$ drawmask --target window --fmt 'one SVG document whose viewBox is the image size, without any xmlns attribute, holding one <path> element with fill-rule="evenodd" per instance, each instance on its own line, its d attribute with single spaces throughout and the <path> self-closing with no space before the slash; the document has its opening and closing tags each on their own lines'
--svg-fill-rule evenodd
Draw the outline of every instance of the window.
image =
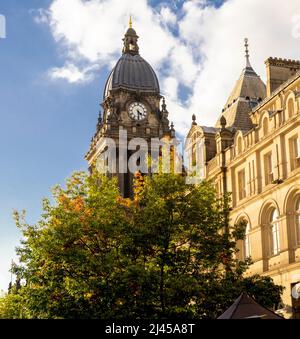
<svg viewBox="0 0 300 339">
<path fill-rule="evenodd" d="M 190 167 L 204 168 L 205 167 L 204 160 L 204 139 L 201 138 L 200 134 L 196 133 L 193 136 L 192 140 L 193 140 L 189 156 L 190 158 Z"/>
<path fill-rule="evenodd" d="M 295 218 L 296 234 L 296 243 L 299 247 L 300 243 L 300 197 L 298 197 L 298 199 L 296 203 L 295 214 Z"/>
<path fill-rule="evenodd" d="M 271 255 L 277 255 L 280 251 L 280 243 L 279 226 L 278 213 L 277 209 L 275 209 L 271 211 L 270 218 L 270 251 Z"/>
<path fill-rule="evenodd" d="M 252 179 L 251 166 L 251 162 L 249 162 L 248 165 L 249 181 L 249 194 L 251 195 L 253 194 L 252 183 Z"/>
<path fill-rule="evenodd" d="M 216 195 L 219 197 L 221 196 L 221 182 L 219 179 L 215 184 Z"/>
<path fill-rule="evenodd" d="M 263 134 L 265 137 L 268 133 L 269 132 L 268 119 L 266 116 L 263 120 Z"/>
<path fill-rule="evenodd" d="M 241 200 L 245 198 L 246 196 L 246 185 L 245 174 L 245 170 L 242 170 L 238 172 L 238 184 L 239 192 L 238 197 L 239 195 L 239 200 Z"/>
<path fill-rule="evenodd" d="M 265 184 L 266 186 L 272 183 L 273 181 L 272 161 L 272 154 L 271 152 L 265 155 L 264 156 L 264 168 L 265 180 Z"/>
<path fill-rule="evenodd" d="M 242 151 L 242 139 L 240 136 L 237 141 L 237 152 L 239 155 Z"/>
<path fill-rule="evenodd" d="M 249 190 L 250 195 L 256 194 L 255 193 L 255 164 L 253 159 L 251 163 L 250 161 L 248 164 L 249 182 Z"/>
<path fill-rule="evenodd" d="M 288 101 L 288 116 L 289 118 L 293 116 L 294 114 L 294 102 L 292 98 L 291 97 Z"/>
<path fill-rule="evenodd" d="M 192 139 L 193 142 L 198 141 L 198 138 L 199 140 L 201 136 L 200 132 L 197 132 L 193 134 Z"/>
<path fill-rule="evenodd" d="M 196 155 L 196 145 L 195 143 L 192 147 L 192 153 L 191 162 L 191 166 L 196 166 L 196 160 L 197 162 Z"/>
<path fill-rule="evenodd" d="M 300 163 L 300 150 L 299 139 L 298 137 L 294 137 L 289 140 L 290 154 L 290 163 L 291 171 L 299 167 Z"/>
<path fill-rule="evenodd" d="M 249 237 L 250 230 L 250 226 L 248 222 L 247 222 L 245 235 L 244 244 L 244 256 L 245 258 L 249 258 L 251 256 L 251 252 L 250 235 Z"/>
<path fill-rule="evenodd" d="M 255 194 L 256 187 L 255 174 L 255 163 L 253 159 L 252 162 L 252 171 L 253 177 L 252 184 L 253 190 L 253 194 Z"/>
</svg>

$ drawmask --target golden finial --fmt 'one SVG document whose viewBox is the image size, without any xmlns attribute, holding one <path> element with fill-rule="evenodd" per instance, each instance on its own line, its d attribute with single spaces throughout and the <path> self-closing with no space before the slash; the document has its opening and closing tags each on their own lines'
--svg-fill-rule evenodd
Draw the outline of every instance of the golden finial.
<svg viewBox="0 0 300 339">
<path fill-rule="evenodd" d="M 130 14 L 129 24 L 129 28 L 132 28 L 132 17 Z"/>
</svg>

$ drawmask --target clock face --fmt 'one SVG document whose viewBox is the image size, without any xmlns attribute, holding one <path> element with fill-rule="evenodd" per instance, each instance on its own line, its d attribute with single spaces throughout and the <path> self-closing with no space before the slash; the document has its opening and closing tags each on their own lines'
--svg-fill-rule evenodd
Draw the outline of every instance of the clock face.
<svg viewBox="0 0 300 339">
<path fill-rule="evenodd" d="M 129 116 L 133 119 L 139 121 L 145 119 L 147 115 L 147 110 L 145 105 L 139 102 L 133 102 L 129 107 Z"/>
</svg>

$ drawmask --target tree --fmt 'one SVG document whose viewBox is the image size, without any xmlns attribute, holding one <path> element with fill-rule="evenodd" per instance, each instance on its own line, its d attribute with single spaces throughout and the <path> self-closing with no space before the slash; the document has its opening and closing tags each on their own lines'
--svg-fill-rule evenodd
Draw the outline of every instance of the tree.
<svg viewBox="0 0 300 339">
<path fill-rule="evenodd" d="M 172 174 L 159 174 L 152 177 L 146 177 L 142 186 L 142 190 L 138 190 L 138 203 L 135 215 L 134 224 L 138 231 L 138 236 L 129 248 L 138 248 L 145 258 L 147 270 L 154 270 L 157 281 L 157 289 L 159 293 L 159 317 L 177 317 L 215 318 L 219 315 L 243 292 L 247 292 L 266 307 L 272 307 L 281 301 L 282 287 L 274 285 L 270 278 L 256 275 L 244 279 L 244 274 L 251 262 L 250 260 L 242 261 L 236 259 L 237 250 L 237 241 L 245 237 L 245 223 L 230 226 L 229 214 L 230 210 L 230 196 L 226 195 L 220 199 L 217 198 L 215 190 L 210 182 L 204 181 L 198 185 L 192 186 L 186 184 L 184 176 Z"/>
<path fill-rule="evenodd" d="M 76 173 L 68 181 L 65 189 L 57 185 L 53 192 L 54 203 L 44 199 L 44 210 L 41 220 L 35 225 L 28 225 L 23 214 L 15 213 L 17 225 L 22 229 L 24 238 L 18 252 L 20 264 L 14 272 L 25 284 L 3 299 L 2 306 L 12 303 L 17 310 L 22 310 L 21 316 L 28 318 L 168 318 L 173 317 L 214 318 L 221 314 L 243 290 L 266 306 L 271 307 L 279 302 L 282 288 L 273 284 L 272 279 L 256 276 L 246 278 L 242 277 L 249 264 L 235 259 L 237 240 L 244 237 L 244 225 L 229 225 L 229 198 L 218 199 L 212 185 L 205 181 L 197 185 L 187 185 L 183 176 L 172 173 L 166 174 L 161 173 L 145 178 L 137 174 L 135 184 L 135 196 L 133 200 L 121 198 L 115 180 L 103 177 L 95 172 L 91 177 L 83 173 Z M 0 308 L 0 317 L 9 314 L 7 306 Z"/>
<path fill-rule="evenodd" d="M 17 293 L 11 293 L 1 297 L 0 298 L 0 319 L 21 319 L 23 318 L 22 311 L 24 301 L 21 296 Z"/>
</svg>

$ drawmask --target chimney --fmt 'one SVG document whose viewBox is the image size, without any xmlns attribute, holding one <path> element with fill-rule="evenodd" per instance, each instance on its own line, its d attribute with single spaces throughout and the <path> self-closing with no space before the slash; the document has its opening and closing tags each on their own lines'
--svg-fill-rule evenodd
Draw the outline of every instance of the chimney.
<svg viewBox="0 0 300 339">
<path fill-rule="evenodd" d="M 267 97 L 271 95 L 271 93 L 275 91 L 279 86 L 285 82 L 295 74 L 300 68 L 300 61 L 288 59 L 274 58 L 270 57 L 265 61 L 267 72 Z"/>
</svg>

